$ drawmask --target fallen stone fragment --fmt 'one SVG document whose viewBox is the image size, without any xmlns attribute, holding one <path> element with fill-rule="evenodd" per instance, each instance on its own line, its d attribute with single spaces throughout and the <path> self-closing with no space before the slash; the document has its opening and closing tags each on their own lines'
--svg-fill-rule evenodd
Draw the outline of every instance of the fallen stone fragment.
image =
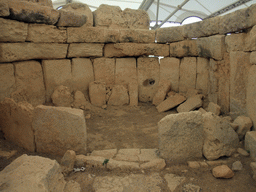
<svg viewBox="0 0 256 192">
<path fill-rule="evenodd" d="M 236 132 L 238 128 L 239 126 L 239 125 L 234 123 L 230 123 L 231 126 Z"/>
<path fill-rule="evenodd" d="M 91 104 L 87 100 L 84 95 L 81 91 L 76 91 L 74 94 L 74 98 L 73 107 L 79 109 L 83 109 L 83 110 L 87 109 L 91 109 Z"/>
<path fill-rule="evenodd" d="M 218 105 L 212 102 L 210 102 L 207 109 L 209 111 L 207 112 L 212 112 L 214 114 L 218 116 L 219 115 L 220 115 L 221 110 L 220 112 L 221 108 L 219 105 Z"/>
<path fill-rule="evenodd" d="M 241 171 L 243 169 L 243 165 L 242 165 L 241 161 L 237 161 L 233 163 L 232 166 L 232 170 L 235 171 Z"/>
<path fill-rule="evenodd" d="M 186 184 L 182 187 L 182 192 L 200 192 L 201 191 L 201 187 L 198 186 L 190 183 Z"/>
<path fill-rule="evenodd" d="M 199 162 L 195 161 L 189 161 L 187 162 L 189 167 L 195 169 L 199 168 L 200 166 Z"/>
<path fill-rule="evenodd" d="M 167 182 L 169 190 L 172 192 L 174 192 L 177 187 L 184 182 L 186 178 L 185 177 L 181 177 L 173 174 L 166 174 L 164 177 L 164 178 Z"/>
<path fill-rule="evenodd" d="M 160 104 L 162 102 L 163 102 L 167 94 L 171 88 L 171 81 L 165 80 L 160 80 L 159 87 L 154 97 L 153 98 L 152 104 L 156 105 L 156 106 Z"/>
<path fill-rule="evenodd" d="M 229 163 L 227 161 L 223 160 L 217 160 L 213 161 L 206 161 L 208 165 L 212 166 L 223 165 Z"/>
<path fill-rule="evenodd" d="M 106 84 L 102 82 L 98 82 L 94 81 L 94 82 L 89 83 L 89 95 L 91 103 L 92 104 L 96 106 L 100 107 L 106 104 Z"/>
<path fill-rule="evenodd" d="M 118 153 L 114 159 L 116 160 L 125 161 L 139 161 L 139 159 L 140 149 L 120 149 L 118 152 Z"/>
<path fill-rule="evenodd" d="M 246 150 L 250 153 L 250 157 L 255 161 L 256 161 L 256 131 L 250 131 L 246 133 L 245 138 L 245 150 Z"/>
<path fill-rule="evenodd" d="M 104 168 L 104 167 L 103 163 L 106 158 L 98 156 L 88 156 L 82 155 L 78 155 L 76 156 L 75 165 L 77 167 L 89 167 L 100 168 Z"/>
<path fill-rule="evenodd" d="M 251 169 L 252 167 L 253 179 L 256 180 L 256 162 L 251 162 L 250 165 Z"/>
<path fill-rule="evenodd" d="M 150 161 L 146 163 L 141 164 L 140 167 L 140 168 L 145 169 L 156 170 L 160 170 L 165 169 L 163 168 L 167 165 L 166 164 L 164 159 L 162 159 L 158 158 L 160 159 L 155 159 Z"/>
<path fill-rule="evenodd" d="M 114 85 L 112 89 L 112 94 L 111 94 L 109 99 L 108 102 L 109 105 L 120 106 L 124 105 L 129 104 L 129 98 L 128 91 L 126 87 L 122 85 Z"/>
<path fill-rule="evenodd" d="M 224 178 L 229 179 L 227 178 L 232 178 L 234 175 L 233 171 L 226 165 L 220 165 L 222 166 L 218 166 L 214 168 L 213 167 L 212 173 L 214 177 L 219 178 Z"/>
<path fill-rule="evenodd" d="M 253 124 L 251 119 L 249 117 L 243 116 L 238 116 L 234 121 L 233 123 L 238 125 L 238 129 L 236 131 L 238 135 L 240 140 L 242 140 L 244 137 L 246 133 L 246 132 L 250 131 L 251 128 Z"/>
<path fill-rule="evenodd" d="M 4 158 L 8 159 L 15 155 L 17 152 L 18 151 L 14 150 L 10 152 L 0 150 L 0 157 L 6 157 Z"/>
<path fill-rule="evenodd" d="M 199 95 L 195 95 L 197 96 L 190 97 L 182 104 L 178 107 L 177 106 L 177 110 L 179 113 L 183 112 L 187 112 L 192 111 L 202 106 L 203 103 L 201 98 L 203 98 Z"/>
<path fill-rule="evenodd" d="M 103 157 L 107 159 L 112 159 L 117 153 L 117 149 L 109 149 L 105 150 L 94 150 L 91 154 L 91 156 L 98 156 Z"/>
<path fill-rule="evenodd" d="M 238 148 L 237 151 L 240 155 L 246 156 L 250 156 L 250 154 L 245 150 L 241 148 Z"/>
<path fill-rule="evenodd" d="M 207 113 L 207 111 L 201 107 L 202 108 L 200 108 L 197 110 L 203 114 Z"/>
<path fill-rule="evenodd" d="M 63 157 L 62 157 L 60 165 L 61 165 L 62 169 L 62 173 L 65 175 L 69 174 L 73 170 L 76 158 L 76 154 L 75 151 L 71 150 L 67 150 Z"/>
<path fill-rule="evenodd" d="M 72 101 L 73 103 L 73 99 L 70 89 L 68 87 L 61 85 L 62 86 L 58 86 L 54 91 L 51 97 L 52 101 L 52 102 L 55 106 L 64 107 L 71 107 Z"/>
<path fill-rule="evenodd" d="M 176 95 L 172 96 L 169 97 L 158 105 L 156 108 L 157 108 L 158 112 L 163 112 L 171 109 L 184 102 L 186 99 L 185 97 L 179 94 L 174 94 Z"/>
</svg>

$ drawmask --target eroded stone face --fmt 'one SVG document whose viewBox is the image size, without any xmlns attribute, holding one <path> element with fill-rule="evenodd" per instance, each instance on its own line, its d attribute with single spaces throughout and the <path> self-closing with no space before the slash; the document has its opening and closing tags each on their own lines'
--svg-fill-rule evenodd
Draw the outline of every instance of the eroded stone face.
<svg viewBox="0 0 256 192">
<path fill-rule="evenodd" d="M 7 63 L 9 64 L 1 64 L 0 67 L 0 82 L 1 86 L 0 91 L 0 101 L 3 101 L 5 97 L 10 97 L 12 92 L 16 89 L 15 80 L 14 71 L 14 67 L 12 63 Z"/>
</svg>

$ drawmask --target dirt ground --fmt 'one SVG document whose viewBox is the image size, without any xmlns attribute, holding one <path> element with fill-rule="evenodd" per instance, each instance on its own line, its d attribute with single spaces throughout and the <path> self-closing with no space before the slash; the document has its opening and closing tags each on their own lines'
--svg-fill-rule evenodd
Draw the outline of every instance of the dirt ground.
<svg viewBox="0 0 256 192">
<path fill-rule="evenodd" d="M 90 114 L 91 118 L 86 120 L 88 139 L 88 153 L 94 151 L 92 150 L 132 148 L 158 148 L 158 133 L 157 122 L 165 116 L 169 114 L 176 114 L 175 110 L 170 111 L 163 113 L 158 113 L 156 109 L 153 105 L 145 103 L 140 103 L 138 107 L 122 106 L 124 107 L 107 107 L 107 109 L 99 109 L 91 111 L 85 111 L 85 116 Z M 211 171 L 213 167 L 209 167 L 194 169 L 188 167 L 186 162 L 175 164 L 168 162 L 166 168 L 158 173 L 162 178 L 166 173 L 170 173 L 186 177 L 186 181 L 202 187 L 202 191 L 209 192 L 256 192 L 256 182 L 252 178 L 252 174 L 250 166 L 251 158 L 233 155 L 232 157 L 221 159 L 227 161 L 227 166 L 231 167 L 233 162 L 240 160 L 244 167 L 242 171 L 235 172 L 235 176 L 231 179 L 217 179 L 213 177 Z M 127 171 L 125 172 L 116 170 L 112 171 L 104 169 L 86 168 L 85 172 L 72 173 L 66 177 L 66 180 L 74 180 L 81 184 L 82 191 L 90 192 L 94 192 L 92 185 L 96 176 L 126 176 L 133 173 L 149 175 L 153 173 L 149 170 L 144 172 L 140 171 L 134 172 Z M 9 159 L 0 156 L 0 170 L 1 170 L 22 154 L 38 155 L 55 159 L 60 162 L 61 157 L 53 155 L 36 153 L 31 153 L 5 140 L 2 134 L 0 134 L 0 150 L 7 151 L 17 150 L 17 153 Z M 161 185 L 161 190 L 165 192 L 169 191 L 167 184 L 164 179 Z M 180 186 L 176 191 L 182 191 Z M 200 161 L 206 160 L 202 158 Z"/>
</svg>

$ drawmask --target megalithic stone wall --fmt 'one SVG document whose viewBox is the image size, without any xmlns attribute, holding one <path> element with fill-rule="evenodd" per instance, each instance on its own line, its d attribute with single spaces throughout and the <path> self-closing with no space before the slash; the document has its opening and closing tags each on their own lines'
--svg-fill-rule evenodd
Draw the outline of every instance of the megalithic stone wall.
<svg viewBox="0 0 256 192">
<path fill-rule="evenodd" d="M 89 85 L 93 80 L 105 85 L 107 89 L 112 89 L 114 85 L 122 84 L 127 89 L 130 97 L 130 105 L 136 105 L 138 101 L 145 102 L 151 101 L 162 82 L 170 81 L 171 90 L 177 92 L 185 92 L 191 88 L 198 89 L 206 96 L 207 100 L 219 104 L 223 113 L 227 114 L 231 112 L 233 118 L 239 115 L 245 114 L 250 116 L 256 126 L 255 112 L 256 104 L 254 97 L 255 91 L 253 84 L 256 74 L 253 73 L 256 62 L 256 5 L 227 14 L 184 26 L 162 28 L 155 31 L 149 29 L 149 17 L 145 11 L 127 9 L 123 11 L 118 7 L 105 5 L 101 5 L 93 14 L 87 5 L 74 3 L 64 7 L 61 11 L 52 9 L 50 0 L 35 2 L 30 1 L 2 0 L 0 6 L 0 102 L 6 97 L 12 97 L 16 102 L 24 100 L 30 102 L 35 106 L 51 101 L 50 97 L 55 88 L 61 85 L 68 86 L 71 91 L 81 91 L 85 94 L 88 94 Z M 40 13 L 40 18 L 35 17 Z"/>
</svg>

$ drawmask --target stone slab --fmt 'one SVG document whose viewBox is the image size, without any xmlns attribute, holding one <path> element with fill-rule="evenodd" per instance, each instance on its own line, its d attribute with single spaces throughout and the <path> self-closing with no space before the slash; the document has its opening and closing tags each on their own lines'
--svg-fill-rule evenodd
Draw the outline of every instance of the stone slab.
<svg viewBox="0 0 256 192">
<path fill-rule="evenodd" d="M 103 48 L 104 44 L 100 44 L 84 43 L 73 43 L 71 44 L 70 44 L 68 49 L 68 53 L 67 57 L 69 58 L 78 57 L 102 57 L 103 55 Z"/>
<path fill-rule="evenodd" d="M 106 104 L 106 84 L 103 82 L 98 82 L 94 81 L 94 82 L 89 83 L 89 95 L 91 103 L 96 106 L 101 107 Z"/>
<path fill-rule="evenodd" d="M 101 58 L 97 58 L 93 60 L 93 65 L 95 81 L 105 82 L 107 85 L 111 84 L 111 85 L 115 84 L 115 67 L 116 69 L 115 59 L 113 58 L 107 58 L 103 57 Z"/>
<path fill-rule="evenodd" d="M 155 41 L 155 32 L 154 30 L 150 30 L 146 29 L 145 30 L 141 29 L 120 29 L 120 42 L 123 43 L 127 42 L 142 43 L 154 43 Z"/>
<path fill-rule="evenodd" d="M 117 153 L 117 149 L 107 149 L 105 150 L 94 150 L 91 154 L 91 156 L 98 156 L 103 157 L 107 159 L 113 159 L 113 158 Z"/>
<path fill-rule="evenodd" d="M 58 23 L 57 21 L 56 26 L 61 27 L 80 27 L 84 25 L 85 24 L 87 20 L 87 16 L 82 14 L 81 14 L 71 11 L 64 9 L 60 9 L 59 12 L 60 17 L 59 18 Z"/>
<path fill-rule="evenodd" d="M 139 156 L 137 157 L 139 157 L 139 161 L 146 162 L 146 161 L 150 161 L 155 159 L 159 159 L 158 153 L 159 153 L 158 149 L 141 149 L 140 152 Z"/>
<path fill-rule="evenodd" d="M 0 16 L 2 17 L 11 15 L 10 14 L 8 2 L 7 0 L 1 0 L 0 5 Z"/>
<path fill-rule="evenodd" d="M 114 160 L 123 161 L 128 161 L 137 162 L 139 161 L 140 149 L 120 149 L 117 154 L 115 158 L 114 159 Z"/>
<path fill-rule="evenodd" d="M 14 72 L 14 65 L 12 63 L 9 63 L 5 64 L 1 64 L 0 67 L 0 85 L 1 83 L 0 90 L 0 101 L 3 101 L 5 97 L 10 97 L 12 92 L 16 89 L 15 79 Z"/>
<path fill-rule="evenodd" d="M 127 90 L 126 86 L 122 85 L 113 85 L 111 92 L 111 94 L 108 101 L 108 105 L 121 106 L 129 104 L 129 100 L 128 89 Z"/>
<path fill-rule="evenodd" d="M 206 95 L 208 93 L 208 89 L 209 73 L 209 60 L 207 58 L 197 57 L 197 61 L 196 78 L 196 89 L 202 91 L 202 93 Z"/>
<path fill-rule="evenodd" d="M 248 152 L 249 151 L 251 159 L 252 158 L 255 162 L 256 160 L 256 131 L 250 131 L 246 133 L 245 138 L 245 148 Z"/>
<path fill-rule="evenodd" d="M 198 56 L 197 40 L 185 40 L 183 41 L 172 43 L 170 45 L 170 56 L 173 57 L 185 57 L 194 56 Z"/>
<path fill-rule="evenodd" d="M 180 26 L 176 27 L 161 28 L 156 30 L 156 39 L 157 43 L 170 43 L 184 40 L 185 38 L 184 27 Z"/>
<path fill-rule="evenodd" d="M 157 108 L 158 112 L 163 112 L 173 108 L 184 102 L 186 99 L 185 97 L 179 94 L 175 94 L 175 95 L 169 97 L 158 105 L 156 108 Z"/>
<path fill-rule="evenodd" d="M 177 107 L 177 110 L 179 113 L 192 111 L 202 106 L 203 102 L 202 100 L 202 96 L 201 95 L 197 95 L 195 96 L 189 97 L 186 101 Z"/>
<path fill-rule="evenodd" d="M 254 65 L 250 67 L 248 74 L 248 82 L 246 92 L 246 97 L 247 95 L 246 102 L 246 107 L 247 113 L 251 119 L 253 123 L 253 130 L 256 130 L 256 110 L 255 112 L 256 104 L 256 70 L 256 65 Z"/>
</svg>

